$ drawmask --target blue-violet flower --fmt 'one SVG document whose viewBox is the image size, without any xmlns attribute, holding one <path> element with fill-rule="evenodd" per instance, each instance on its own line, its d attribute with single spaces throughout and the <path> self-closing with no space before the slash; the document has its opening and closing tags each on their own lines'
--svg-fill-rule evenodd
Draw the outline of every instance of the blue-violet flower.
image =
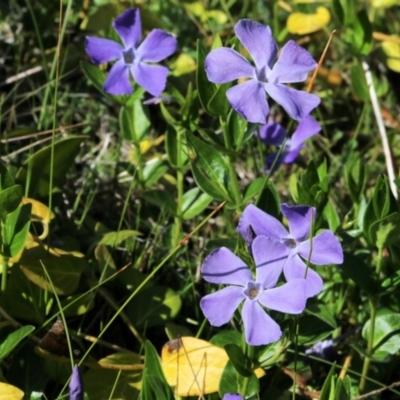
<svg viewBox="0 0 400 400">
<path fill-rule="evenodd" d="M 243 400 L 243 398 L 240 394 L 236 393 L 228 393 L 230 394 L 225 394 L 222 400 Z"/>
<path fill-rule="evenodd" d="M 279 159 L 275 162 L 274 170 L 277 170 L 282 163 L 289 164 L 293 164 L 297 158 L 302 148 L 304 148 L 304 142 L 318 133 L 321 129 L 321 125 L 314 119 L 310 116 L 306 116 L 299 124 L 297 128 L 294 132 L 291 138 L 286 140 L 284 147 L 281 152 Z M 262 142 L 269 145 L 274 145 L 278 146 L 282 145 L 287 134 L 287 131 L 280 125 L 274 122 L 270 122 L 259 127 L 259 135 Z M 266 158 L 266 172 L 269 172 L 276 157 L 278 152 L 274 152 Z"/>
<path fill-rule="evenodd" d="M 301 278 L 305 278 L 307 283 L 307 296 L 312 297 L 319 293 L 323 287 L 323 282 L 320 276 L 314 271 L 307 267 L 303 259 L 308 260 L 310 257 L 310 262 L 317 265 L 340 264 L 343 262 L 343 252 L 339 241 L 331 230 L 326 230 L 319 233 L 311 239 L 306 239 L 310 236 L 312 229 L 312 225 L 315 220 L 316 214 L 316 208 L 307 206 L 289 206 L 286 204 L 281 204 L 281 209 L 283 216 L 287 219 L 289 227 L 289 233 L 280 221 L 253 205 L 248 205 L 245 209 L 239 221 L 237 229 L 250 246 L 259 234 L 274 239 L 285 246 L 279 256 L 287 259 L 282 265 L 285 278 L 288 282 Z"/>
<path fill-rule="evenodd" d="M 84 396 L 83 382 L 82 379 L 79 369 L 79 368 L 76 364 L 73 369 L 71 380 L 69 384 L 69 392 L 70 400 L 83 400 Z"/>
<path fill-rule="evenodd" d="M 132 94 L 132 87 L 129 80 L 129 70 L 137 84 L 156 97 L 160 96 L 166 85 L 168 69 L 163 66 L 146 64 L 160 62 L 175 52 L 177 48 L 177 41 L 173 36 L 159 29 L 153 29 L 140 45 L 142 30 L 139 10 L 133 8 L 125 11 L 113 21 L 113 26 L 123 42 L 123 46 L 112 40 L 94 37 L 86 37 L 86 51 L 95 64 L 100 64 L 112 61 L 118 60 L 112 67 L 102 89 L 108 93 L 115 95 Z"/>
<path fill-rule="evenodd" d="M 306 303 L 306 281 L 302 279 L 294 279 L 280 287 L 275 287 L 281 274 L 286 257 L 285 244 L 259 235 L 252 243 L 252 252 L 256 267 L 256 279 L 254 280 L 250 270 L 246 264 L 228 249 L 223 247 L 212 252 L 205 260 L 201 268 L 203 278 L 210 283 L 230 285 L 224 288 L 206 296 L 201 299 L 200 306 L 205 316 L 213 326 L 220 326 L 229 322 L 238 306 L 244 301 L 241 311 L 243 322 L 246 342 L 252 345 L 259 345 L 268 344 L 279 340 L 282 334 L 280 327 L 265 311 L 261 306 L 284 313 L 299 314 L 304 310 Z"/>
<path fill-rule="evenodd" d="M 297 45 L 292 39 L 283 46 L 278 62 L 274 64 L 278 49 L 269 27 L 248 19 L 242 19 L 236 24 L 234 29 L 237 37 L 250 54 L 255 63 L 255 67 L 245 58 L 233 49 L 224 47 L 213 50 L 206 58 L 205 67 L 208 78 L 211 82 L 220 84 L 227 83 L 240 78 L 248 78 L 248 80 L 227 90 L 227 98 L 233 109 L 250 122 L 266 124 L 269 113 L 269 108 L 265 92 L 286 110 L 290 117 L 296 120 L 300 120 L 306 117 L 320 103 L 320 99 L 315 95 L 290 88 L 284 84 L 304 81 L 307 77 L 308 73 L 316 68 L 317 64 L 308 51 Z"/>
</svg>

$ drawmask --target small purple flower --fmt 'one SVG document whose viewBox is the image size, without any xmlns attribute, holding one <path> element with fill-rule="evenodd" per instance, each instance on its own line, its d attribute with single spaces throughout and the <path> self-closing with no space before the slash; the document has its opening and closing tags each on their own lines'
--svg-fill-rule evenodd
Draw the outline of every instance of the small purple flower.
<svg viewBox="0 0 400 400">
<path fill-rule="evenodd" d="M 69 384 L 69 392 L 70 400 L 83 400 L 84 396 L 83 382 L 79 369 L 80 368 L 76 365 L 75 364 L 72 374 L 71 380 Z"/>
<path fill-rule="evenodd" d="M 137 84 L 157 98 L 165 88 L 168 70 L 165 66 L 147 64 L 147 62 L 154 63 L 160 62 L 175 52 L 177 48 L 177 41 L 173 36 L 159 29 L 152 30 L 143 42 L 139 45 L 142 33 L 140 14 L 139 10 L 133 8 L 125 11 L 113 21 L 113 26 L 123 42 L 123 46 L 112 40 L 94 37 L 86 37 L 86 51 L 95 64 L 100 64 L 112 61 L 118 60 L 111 69 L 103 87 L 105 92 L 115 95 L 132 94 L 132 87 L 129 80 L 129 70 Z"/>
<path fill-rule="evenodd" d="M 340 264 L 343 262 L 343 252 L 340 243 L 334 234 L 330 230 L 326 230 L 318 234 L 310 240 L 311 227 L 316 215 L 316 208 L 307 206 L 289 206 L 286 204 L 281 204 L 281 210 L 289 225 L 289 233 L 280 221 L 253 205 L 248 205 L 245 209 L 239 221 L 237 229 L 249 245 L 251 245 L 255 236 L 262 235 L 275 240 L 284 245 L 284 248 L 280 256 L 287 259 L 283 266 L 284 276 L 288 282 L 302 278 L 306 278 L 307 286 L 307 297 L 312 297 L 319 293 L 323 287 L 323 282 L 320 276 L 314 271 L 307 267 L 303 259 L 307 260 L 310 258 L 310 262 L 317 265 Z M 312 251 L 310 257 L 311 245 Z"/>
<path fill-rule="evenodd" d="M 317 64 L 308 51 L 298 45 L 292 40 L 286 43 L 282 50 L 278 61 L 274 64 L 278 49 L 269 27 L 248 19 L 242 19 L 236 24 L 234 29 L 237 37 L 250 54 L 254 61 L 255 67 L 246 60 L 242 55 L 230 48 L 225 47 L 216 49 L 210 52 L 205 61 L 205 67 L 208 78 L 211 82 L 220 84 L 227 83 L 240 78 L 249 78 L 247 81 L 231 88 L 226 92 L 228 100 L 234 110 L 250 122 L 266 124 L 269 113 L 269 107 L 266 99 L 265 92 L 286 110 L 290 117 L 296 120 L 300 120 L 306 117 L 320 103 L 320 99 L 315 95 L 290 88 L 284 84 L 305 81 L 308 73 L 316 68 Z"/>
<path fill-rule="evenodd" d="M 243 400 L 243 398 L 240 394 L 234 393 L 230 394 L 225 394 L 222 400 Z"/>
<path fill-rule="evenodd" d="M 297 128 L 294 132 L 291 138 L 286 140 L 285 145 L 278 160 L 275 164 L 274 170 L 277 170 L 282 163 L 289 164 L 293 164 L 297 158 L 302 148 L 304 148 L 304 142 L 311 137 L 317 134 L 321 129 L 320 124 L 310 116 L 306 116 L 299 124 Z M 259 131 L 260 138 L 263 143 L 270 145 L 275 145 L 279 146 L 283 143 L 285 138 L 287 135 L 287 131 L 280 125 L 274 122 L 270 122 L 265 125 L 260 126 Z M 266 172 L 269 172 L 276 157 L 277 153 L 276 151 L 267 157 L 266 162 Z"/>
<path fill-rule="evenodd" d="M 256 279 L 254 280 L 249 268 L 242 260 L 225 247 L 213 251 L 205 260 L 201 268 L 202 275 L 206 281 L 217 284 L 227 284 L 228 286 L 201 299 L 200 306 L 205 316 L 213 326 L 220 326 L 229 322 L 238 306 L 244 301 L 241 311 L 244 327 L 246 342 L 252 345 L 259 345 L 268 344 L 279 340 L 282 334 L 280 327 L 264 310 L 261 306 L 284 313 L 299 314 L 304 310 L 306 302 L 306 283 L 304 279 L 295 279 L 281 286 L 275 288 L 282 270 L 286 258 L 285 245 L 277 241 L 259 235 L 252 243 L 252 252 L 256 267 Z"/>
</svg>

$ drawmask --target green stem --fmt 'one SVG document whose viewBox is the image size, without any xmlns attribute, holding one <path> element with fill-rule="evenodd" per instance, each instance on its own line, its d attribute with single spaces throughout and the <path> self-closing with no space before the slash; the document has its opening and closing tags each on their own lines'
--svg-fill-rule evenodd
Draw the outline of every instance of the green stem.
<svg viewBox="0 0 400 400">
<path fill-rule="evenodd" d="M 3 293 L 6 291 L 7 281 L 7 274 L 9 258 L 6 253 L 4 246 L 5 246 L 4 239 L 5 241 L 5 222 L 1 220 L 1 231 L 2 247 L 1 251 L 2 259 L 2 272 L 1 289 L 1 293 Z"/>
<path fill-rule="evenodd" d="M 246 354 L 247 356 L 246 359 L 251 364 L 246 366 L 250 369 L 252 369 L 252 362 L 254 354 L 254 347 L 248 344 L 246 344 Z M 240 388 L 240 393 L 244 400 L 246 397 L 247 390 L 250 382 L 250 377 L 244 377 L 241 389 Z"/>
<path fill-rule="evenodd" d="M 294 354 L 294 375 L 293 382 L 292 399 L 295 400 L 296 396 L 296 384 L 297 378 L 296 380 L 297 371 L 298 351 L 298 346 L 299 328 L 300 324 L 299 323 L 299 318 L 298 315 L 295 319 L 295 339 L 294 343 L 295 347 Z"/>
<path fill-rule="evenodd" d="M 183 132 L 182 128 L 178 128 L 177 131 L 177 204 L 175 221 L 175 225 L 174 240 L 173 245 L 176 246 L 178 245 L 181 238 L 182 227 L 183 215 L 183 189 L 184 177 L 182 161 L 182 138 Z"/>
<path fill-rule="evenodd" d="M 374 335 L 375 329 L 375 325 L 377 306 L 377 302 L 375 298 L 370 298 L 370 305 L 371 309 L 370 318 L 370 329 L 367 347 L 367 352 L 369 357 L 365 357 L 362 370 L 362 375 L 360 381 L 359 388 L 359 392 L 362 393 L 364 392 L 367 378 L 371 362 L 371 358 L 373 354 Z"/>
</svg>

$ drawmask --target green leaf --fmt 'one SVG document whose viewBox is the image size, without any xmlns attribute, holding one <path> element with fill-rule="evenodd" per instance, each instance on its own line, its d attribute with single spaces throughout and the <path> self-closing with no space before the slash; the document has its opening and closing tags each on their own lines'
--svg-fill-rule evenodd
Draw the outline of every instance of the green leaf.
<svg viewBox="0 0 400 400">
<path fill-rule="evenodd" d="M 345 17 L 344 10 L 344 8 L 341 3 L 341 0 L 332 0 L 332 10 L 334 15 L 341 25 L 343 25 Z"/>
<path fill-rule="evenodd" d="M 360 259 L 352 254 L 344 252 L 344 260 L 342 264 L 338 266 L 347 276 L 351 279 L 363 290 L 370 296 L 376 296 L 380 291 L 380 285 L 374 280 L 371 268 Z"/>
<path fill-rule="evenodd" d="M 198 215 L 209 205 L 213 198 L 206 193 L 202 193 L 199 188 L 192 188 L 183 195 L 183 199 L 182 208 L 183 214 L 182 216 L 184 220 L 188 220 L 193 218 Z"/>
<path fill-rule="evenodd" d="M 102 244 L 115 247 L 118 246 L 125 241 L 131 238 L 134 238 L 141 235 L 141 233 L 137 231 L 133 230 L 121 230 L 117 232 L 109 232 L 105 234 L 98 244 Z"/>
<path fill-rule="evenodd" d="M 81 294 L 77 294 L 69 296 L 61 301 L 61 305 L 65 316 L 79 316 L 85 314 L 90 311 L 94 308 L 94 298 L 92 293 L 88 293 L 83 295 Z"/>
<path fill-rule="evenodd" d="M 375 322 L 375 327 L 373 341 L 373 352 L 374 358 L 383 358 L 390 354 L 396 354 L 400 349 L 400 314 L 396 313 L 389 313 L 382 315 L 377 315 Z M 371 329 L 371 320 L 368 320 L 364 326 L 362 332 L 363 338 L 367 341 L 369 340 Z"/>
<path fill-rule="evenodd" d="M 218 333 L 211 338 L 210 343 L 211 343 L 216 346 L 223 348 L 225 345 L 234 343 L 235 344 L 239 346 L 242 344 L 242 336 L 238 331 L 230 330 L 226 330 L 228 331 L 223 331 Z"/>
<path fill-rule="evenodd" d="M 323 211 L 323 213 L 324 217 L 328 224 L 331 231 L 335 232 L 340 225 L 341 225 L 341 221 L 339 216 L 335 208 L 332 204 L 332 203 L 328 201 Z"/>
<path fill-rule="evenodd" d="M 362 66 L 358 61 L 355 61 L 351 68 L 350 72 L 351 88 L 353 93 L 361 100 L 366 102 L 369 101 L 370 96 L 369 95 L 369 91 Z"/>
<path fill-rule="evenodd" d="M 329 373 L 324 382 L 319 399 L 322 400 L 333 400 L 333 395 L 335 391 L 335 384 L 334 375 L 336 367 L 336 363 L 334 363 L 331 368 Z"/>
<path fill-rule="evenodd" d="M 392 213 L 398 211 L 398 206 L 396 201 L 391 191 L 388 179 L 386 175 L 380 175 L 377 180 L 374 190 L 373 199 L 373 205 L 375 214 L 377 219 L 381 219 Z"/>
<path fill-rule="evenodd" d="M 227 99 L 226 95 L 226 91 L 231 87 L 230 83 L 225 84 L 217 85 L 217 89 L 213 96 L 208 103 L 207 107 L 209 112 L 214 115 L 219 116 L 226 117 L 230 109 L 230 105 Z"/>
<path fill-rule="evenodd" d="M 7 357 L 16 346 L 26 337 L 35 330 L 35 327 L 30 325 L 26 325 L 9 334 L 5 340 L 0 344 L 0 361 Z"/>
<path fill-rule="evenodd" d="M 305 315 L 300 318 L 299 326 L 300 324 L 299 333 L 299 343 L 306 346 L 310 346 L 324 339 L 331 334 L 335 330 L 331 325 L 327 323 L 322 319 L 318 317 L 311 315 Z"/>
<path fill-rule="evenodd" d="M 230 344 L 226 344 L 224 347 L 228 355 L 231 362 L 235 369 L 241 376 L 245 377 L 249 377 L 254 373 L 246 367 L 250 363 L 247 359 L 240 346 L 236 344 L 232 343 Z"/>
<path fill-rule="evenodd" d="M 23 191 L 21 185 L 15 185 L 5 189 L 0 192 L 0 217 L 3 221 L 6 218 L 7 214 L 11 213 L 16 210 L 20 203 L 21 203 Z"/>
<path fill-rule="evenodd" d="M 8 170 L 3 163 L 0 162 L 0 192 L 14 185 L 14 181 L 11 175 Z"/>
<path fill-rule="evenodd" d="M 143 176 L 146 188 L 151 186 L 161 178 L 168 170 L 169 169 L 167 163 L 165 162 L 161 159 L 160 159 L 153 162 L 153 160 L 145 165 L 144 169 L 143 170 Z"/>
<path fill-rule="evenodd" d="M 170 164 L 176 168 L 182 168 L 187 162 L 188 157 L 187 154 L 187 148 L 185 131 L 182 127 L 178 126 L 168 126 L 166 136 L 165 146 Z M 180 142 L 180 157 L 178 157 L 178 139 Z"/>
<path fill-rule="evenodd" d="M 0 306 L 15 318 L 31 321 L 37 324 L 41 324 L 45 321 L 45 317 L 50 308 L 53 303 L 52 296 L 51 296 L 25 277 L 18 265 L 14 265 L 11 269 L 11 271 L 7 281 L 7 290 L 0 298 Z"/>
<path fill-rule="evenodd" d="M 172 216 L 176 216 L 177 206 L 176 201 L 172 195 L 168 191 L 156 189 L 152 189 L 142 193 L 142 197 L 151 203 L 157 205 L 160 209 L 164 209 L 169 212 Z"/>
<path fill-rule="evenodd" d="M 3 256 L 9 257 L 9 258 L 17 256 L 21 252 L 25 245 L 26 240 L 29 230 L 30 224 L 31 204 L 26 204 L 20 206 L 14 211 L 8 215 L 6 219 L 3 240 L 4 252 Z"/>
<path fill-rule="evenodd" d="M 135 321 L 135 326 L 148 328 L 159 325 L 164 325 L 166 321 L 176 316 L 181 308 L 182 302 L 180 296 L 176 292 L 169 288 L 162 286 L 155 285 L 141 291 L 135 296 L 135 300 L 128 304 L 126 311 L 132 321 Z"/>
<path fill-rule="evenodd" d="M 174 395 L 164 376 L 158 355 L 153 345 L 148 341 L 145 342 L 145 365 L 143 373 L 143 384 L 140 399 L 143 400 L 174 400 Z"/>
<path fill-rule="evenodd" d="M 230 193 L 230 189 L 229 168 L 225 159 L 219 152 L 212 147 L 188 132 L 187 133 L 188 143 L 192 148 L 195 156 L 191 164 L 193 174 L 197 184 L 202 190 L 218 200 L 225 200 L 233 202 L 233 197 Z"/>
<path fill-rule="evenodd" d="M 16 174 L 16 181 L 24 187 L 29 187 L 29 197 L 36 198 L 36 195 L 43 197 L 49 194 L 50 184 L 51 158 L 52 146 L 51 144 L 30 156 Z M 74 163 L 75 158 L 79 152 L 81 144 L 89 137 L 86 136 L 75 136 L 60 140 L 54 144 L 53 173 L 53 189 L 58 186 L 65 183 L 66 174 L 69 169 Z"/>
<path fill-rule="evenodd" d="M 197 40 L 197 70 L 196 74 L 197 88 L 199 95 L 200 102 L 204 110 L 210 113 L 208 108 L 208 104 L 211 99 L 214 95 L 215 91 L 215 87 L 208 79 L 205 70 L 204 62 L 207 54 L 207 52 L 200 40 Z"/>
<path fill-rule="evenodd" d="M 353 152 L 345 164 L 345 170 L 344 172 L 346 184 L 349 190 L 350 195 L 352 199 L 355 203 L 359 204 L 365 187 L 366 182 L 366 178 L 365 163 L 364 161 L 358 152 Z"/>
<path fill-rule="evenodd" d="M 238 114 L 232 110 L 229 113 L 227 123 L 227 131 L 228 137 L 232 148 L 233 146 L 237 152 L 242 148 L 245 135 L 247 127 L 247 121 Z"/>
<path fill-rule="evenodd" d="M 326 323 L 336 330 L 337 325 L 336 321 L 334 317 L 327 306 L 319 301 L 312 300 L 314 299 L 310 299 L 308 300 L 306 309 L 307 311 L 308 312 Z"/>
<path fill-rule="evenodd" d="M 356 18 L 353 21 L 352 27 L 353 29 L 351 42 L 354 49 L 360 54 L 364 56 L 368 55 L 372 49 L 372 36 L 373 28 L 371 23 L 369 20 L 368 15 L 366 10 L 362 8 L 357 14 Z"/>
<path fill-rule="evenodd" d="M 137 144 L 142 140 L 144 136 L 147 132 L 150 126 L 150 122 L 147 109 L 143 105 L 140 97 L 131 105 L 126 105 L 121 107 L 119 117 L 120 128 L 122 137 L 132 143 Z M 138 91 L 134 93 L 138 93 Z"/>
<path fill-rule="evenodd" d="M 396 212 L 396 213 L 391 214 L 382 219 L 377 221 L 371 225 L 369 229 L 371 241 L 379 248 L 382 249 L 388 246 L 398 243 L 400 239 L 400 213 Z"/>
<path fill-rule="evenodd" d="M 350 378 L 347 374 L 344 379 L 340 378 L 340 377 L 337 379 L 335 391 L 335 395 L 334 400 L 351 400 L 351 380 Z"/>
</svg>

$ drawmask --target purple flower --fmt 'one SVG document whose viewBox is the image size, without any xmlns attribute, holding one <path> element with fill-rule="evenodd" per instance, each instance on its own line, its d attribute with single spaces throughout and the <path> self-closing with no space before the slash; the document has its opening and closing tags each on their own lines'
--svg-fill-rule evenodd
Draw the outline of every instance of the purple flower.
<svg viewBox="0 0 400 400">
<path fill-rule="evenodd" d="M 231 393 L 233 394 L 225 394 L 222 400 L 243 400 L 243 398 L 240 394 L 234 393 L 236 394 Z"/>
<path fill-rule="evenodd" d="M 70 400 L 83 400 L 84 396 L 83 382 L 79 369 L 80 368 L 76 365 L 75 364 L 72 374 L 71 380 L 69 384 L 69 392 Z"/>
<path fill-rule="evenodd" d="M 299 124 L 297 128 L 294 132 L 291 138 L 286 140 L 284 147 L 279 158 L 275 164 L 274 170 L 278 169 L 282 163 L 289 164 L 293 164 L 297 158 L 302 148 L 304 148 L 304 142 L 311 137 L 318 133 L 321 129 L 320 124 L 310 116 L 306 116 Z M 260 126 L 259 131 L 260 138 L 263 143 L 270 145 L 275 145 L 279 146 L 283 143 L 285 138 L 287 135 L 287 131 L 280 125 L 274 122 L 270 122 L 265 125 Z M 276 151 L 267 157 L 266 162 L 266 172 L 269 172 L 276 157 L 277 153 Z"/>
<path fill-rule="evenodd" d="M 206 281 L 217 284 L 227 284 L 228 286 L 201 299 L 200 306 L 205 316 L 213 326 L 220 326 L 229 322 L 238 306 L 244 301 L 241 311 L 244 327 L 246 342 L 252 345 L 268 344 L 277 341 L 282 335 L 280 327 L 264 310 L 261 306 L 284 313 L 299 314 L 304 310 L 306 302 L 306 283 L 304 279 L 295 279 L 281 286 L 275 288 L 282 270 L 285 259 L 285 245 L 260 235 L 252 242 L 252 252 L 256 267 L 256 279 L 254 280 L 250 270 L 239 257 L 235 255 L 228 249 L 223 247 L 212 252 L 205 260 L 201 268 L 202 275 Z"/>
<path fill-rule="evenodd" d="M 245 209 L 239 221 L 237 229 L 250 246 L 255 239 L 253 238 L 258 235 L 262 235 L 275 240 L 284 245 L 282 252 L 279 257 L 283 257 L 287 260 L 283 265 L 284 276 L 288 282 L 302 278 L 306 278 L 307 286 L 307 296 L 310 297 L 314 296 L 322 290 L 323 284 L 321 277 L 314 271 L 307 267 L 303 259 L 308 260 L 310 257 L 310 262 L 317 265 L 340 264 L 343 262 L 343 252 L 340 243 L 334 234 L 330 230 L 326 230 L 318 234 L 310 240 L 308 238 L 311 232 L 311 228 L 316 216 L 316 208 L 307 206 L 289 206 L 285 204 L 281 204 L 281 210 L 289 225 L 289 233 L 280 221 L 253 205 L 248 205 Z"/>
<path fill-rule="evenodd" d="M 300 120 L 304 118 L 320 103 L 320 99 L 315 95 L 290 88 L 282 84 L 305 81 L 308 73 L 316 68 L 317 64 L 308 51 L 301 47 L 291 40 L 283 47 L 278 61 L 273 64 L 277 55 L 277 46 L 269 27 L 248 19 L 242 19 L 235 26 L 235 33 L 240 41 L 250 54 L 254 61 L 255 67 L 246 60 L 242 55 L 230 48 L 225 47 L 216 49 L 210 52 L 205 61 L 205 67 L 208 78 L 211 82 L 220 84 L 227 83 L 240 78 L 249 78 L 247 81 L 231 88 L 226 92 L 228 100 L 233 108 L 237 112 L 250 122 L 266 124 L 269 113 L 269 107 L 266 99 L 265 92 L 286 110 L 290 117 L 296 120 Z"/>
<path fill-rule="evenodd" d="M 105 92 L 116 95 L 131 94 L 132 88 L 129 78 L 129 70 L 135 81 L 148 92 L 157 98 L 165 88 L 168 70 L 165 66 L 151 65 L 146 62 L 156 63 L 168 57 L 176 51 L 177 47 L 177 41 L 173 36 L 159 29 L 152 30 L 143 42 L 139 45 L 142 33 L 140 14 L 139 10 L 133 8 L 125 11 L 113 21 L 113 26 L 123 42 L 123 46 L 112 40 L 94 37 L 86 37 L 86 51 L 95 64 L 100 64 L 116 60 L 118 60 L 111 69 L 103 87 Z"/>
</svg>

